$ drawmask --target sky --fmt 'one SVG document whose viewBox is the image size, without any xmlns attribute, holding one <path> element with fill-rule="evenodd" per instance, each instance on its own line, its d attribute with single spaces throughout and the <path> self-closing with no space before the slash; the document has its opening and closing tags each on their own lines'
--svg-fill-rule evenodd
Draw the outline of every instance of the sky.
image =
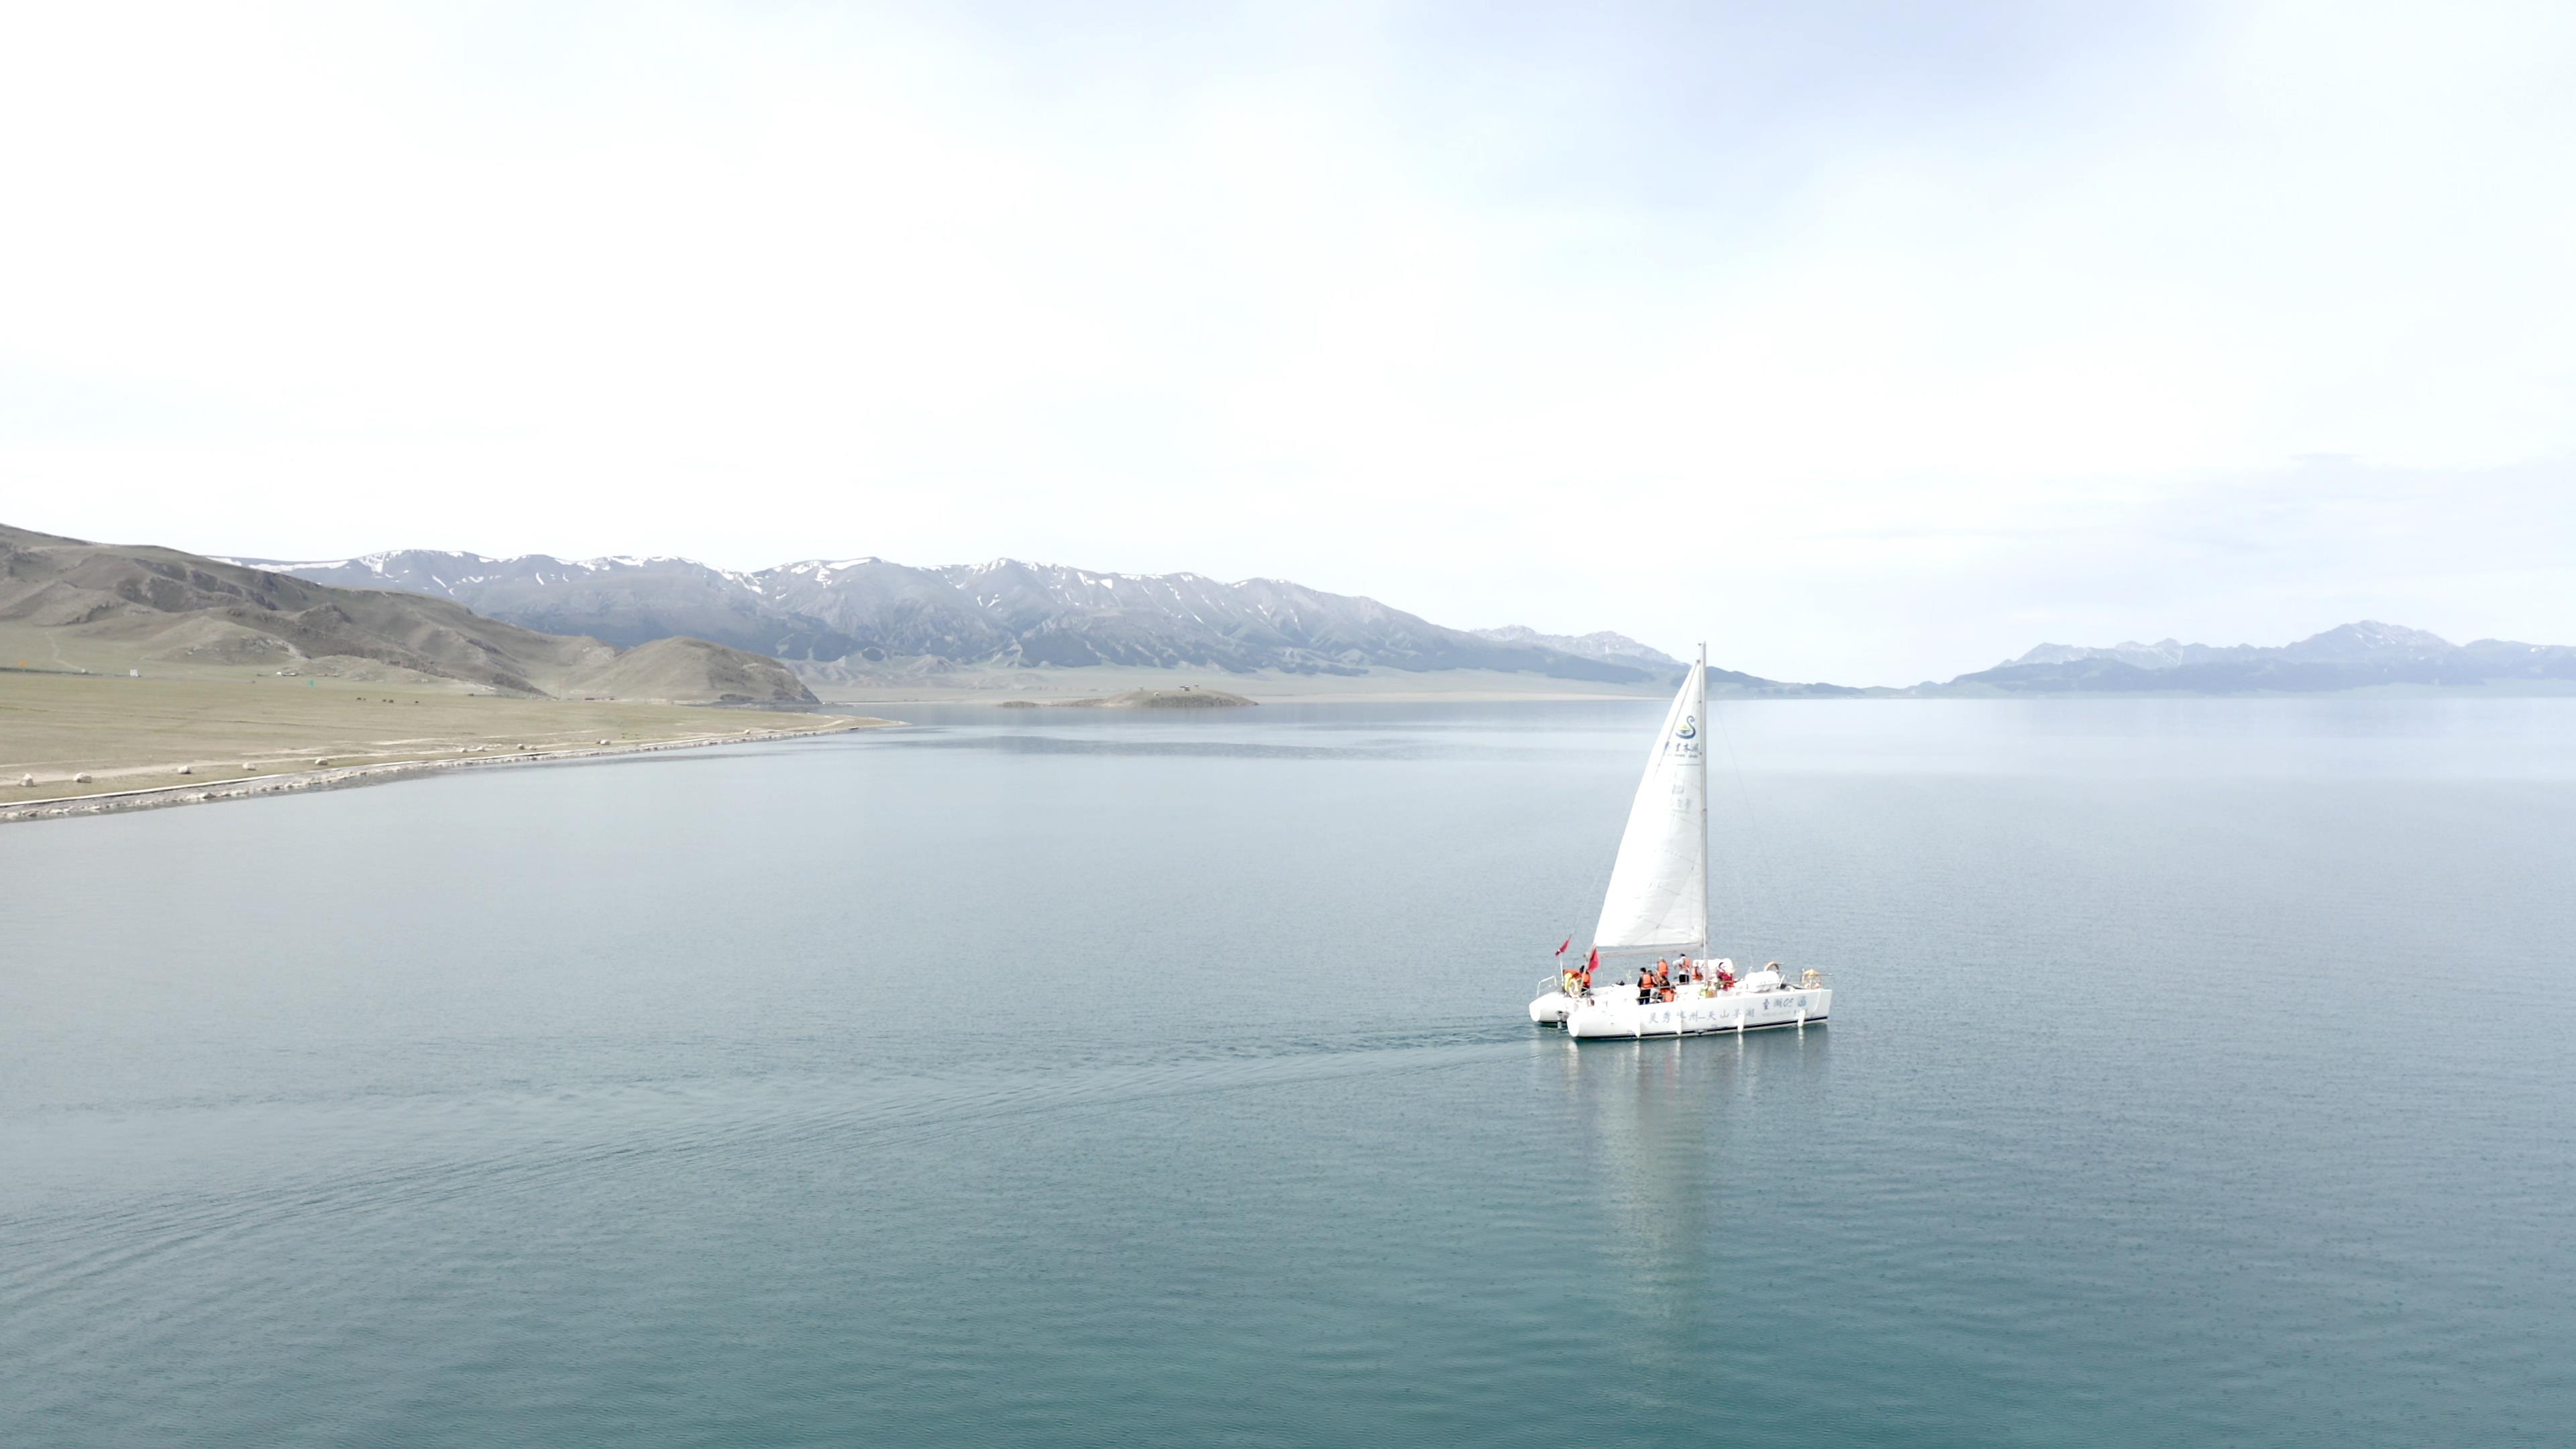
<svg viewBox="0 0 2576 1449">
<path fill-rule="evenodd" d="M 388 549 L 684 555 L 735 568 L 866 554 L 925 564 L 1013 557 L 1105 570 L 1275 577 L 1373 597 L 1448 625 L 1616 631 L 1770 677 L 1903 684 L 1984 667 L 2042 641 L 2282 642 L 2365 616 L 2465 638 L 2576 639 L 2576 5 L 1213 4 L 154 6 L 0 4 L 0 522 L 83 537 L 288 559 Z"/>
</svg>

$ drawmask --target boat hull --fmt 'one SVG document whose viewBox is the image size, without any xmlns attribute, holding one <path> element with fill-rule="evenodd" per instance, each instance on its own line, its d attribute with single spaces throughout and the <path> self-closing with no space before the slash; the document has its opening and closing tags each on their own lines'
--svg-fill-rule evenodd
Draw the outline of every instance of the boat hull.
<svg viewBox="0 0 2576 1449">
<path fill-rule="evenodd" d="M 1529 1006 L 1530 1019 L 1536 1024 L 1561 1027 L 1580 1003 L 1577 998 L 1570 997 L 1561 991 L 1547 991 L 1533 999 Z"/>
<path fill-rule="evenodd" d="M 1627 1039 L 1723 1034 L 1821 1024 L 1829 1015 L 1832 991 L 1824 987 L 1790 988 L 1770 991 L 1690 992 L 1673 1001 L 1646 1003 L 1595 996 L 1575 1003 L 1561 1018 L 1565 1031 L 1576 1040 Z M 1533 1019 L 1538 1019 L 1538 1003 L 1533 1002 Z"/>
</svg>

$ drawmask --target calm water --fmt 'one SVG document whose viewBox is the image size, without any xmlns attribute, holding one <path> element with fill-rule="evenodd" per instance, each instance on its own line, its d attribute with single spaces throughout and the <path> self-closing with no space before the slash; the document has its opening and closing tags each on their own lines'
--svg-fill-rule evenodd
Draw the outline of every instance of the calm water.
<svg viewBox="0 0 2576 1449">
<path fill-rule="evenodd" d="M 926 729 L 0 829 L 0 1444 L 1565 1444 L 2566 1443 L 2576 1422 L 2576 701 L 1799 702 L 1725 707 L 1714 794 L 1724 948 L 1830 973 L 1835 1022 L 1797 1035 L 1576 1048 L 1521 1015 L 1558 939 L 1587 931 L 1658 704 L 1284 708 L 1188 718 L 916 710 Z"/>
</svg>

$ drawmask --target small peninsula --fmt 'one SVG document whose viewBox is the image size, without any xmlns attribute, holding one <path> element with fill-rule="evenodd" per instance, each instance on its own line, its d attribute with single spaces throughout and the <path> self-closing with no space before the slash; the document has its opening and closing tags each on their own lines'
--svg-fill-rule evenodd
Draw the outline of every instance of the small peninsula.
<svg viewBox="0 0 2576 1449">
<path fill-rule="evenodd" d="M 1107 696 L 1045 701 L 1042 707 L 1189 709 L 1256 706 L 1257 701 L 1235 694 L 1186 686 L 1172 689 L 1138 688 Z M 999 708 L 1041 708 L 1040 701 L 1015 699 L 1000 702 Z"/>
</svg>

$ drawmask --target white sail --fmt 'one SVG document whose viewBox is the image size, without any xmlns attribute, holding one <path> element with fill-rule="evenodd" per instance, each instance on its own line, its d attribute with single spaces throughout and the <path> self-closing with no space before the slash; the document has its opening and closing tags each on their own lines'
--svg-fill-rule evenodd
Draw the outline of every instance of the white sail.
<svg viewBox="0 0 2576 1449">
<path fill-rule="evenodd" d="M 1602 949 L 1703 949 L 1708 941 L 1706 870 L 1706 677 L 1704 656 L 1691 670 L 1670 709 L 1649 756 L 1619 848 L 1593 944 Z"/>
</svg>

